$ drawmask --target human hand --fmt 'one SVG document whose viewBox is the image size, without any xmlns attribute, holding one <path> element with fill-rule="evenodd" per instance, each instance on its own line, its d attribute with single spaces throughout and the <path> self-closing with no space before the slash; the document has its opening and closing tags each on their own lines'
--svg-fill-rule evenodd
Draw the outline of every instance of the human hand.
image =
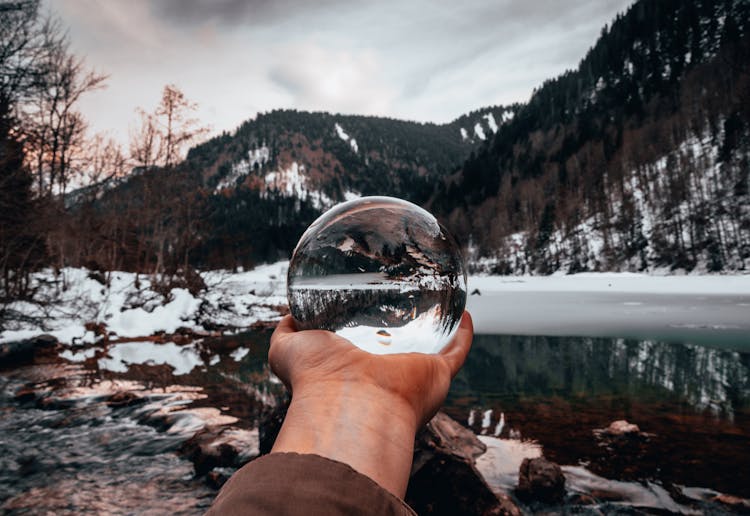
<svg viewBox="0 0 750 516">
<path fill-rule="evenodd" d="M 431 418 L 445 399 L 452 379 L 461 367 L 468 353 L 473 335 L 471 315 L 465 312 L 457 332 L 450 344 L 438 354 L 409 353 L 385 355 L 374 355 L 361 350 L 345 339 L 333 333 L 319 330 L 297 331 L 291 316 L 283 318 L 272 336 L 269 357 L 271 368 L 292 393 L 292 403 L 281 431 L 273 448 L 274 452 L 291 451 L 302 453 L 313 453 L 347 463 L 399 496 L 403 496 L 411 464 L 413 441 L 417 429 Z"/>
<path fill-rule="evenodd" d="M 465 311 L 453 340 L 438 354 L 409 353 L 382 355 L 371 354 L 358 348 L 346 339 L 331 332 L 319 330 L 297 331 L 292 317 L 288 315 L 282 319 L 272 335 L 269 353 L 269 361 L 271 368 L 291 392 L 306 396 L 310 393 L 328 390 L 333 386 L 348 385 L 352 388 L 373 388 L 381 392 L 383 396 L 405 402 L 411 410 L 418 425 L 426 423 L 435 414 L 447 395 L 451 380 L 462 366 L 469 351 L 473 335 L 473 323 L 469 313 Z"/>
</svg>

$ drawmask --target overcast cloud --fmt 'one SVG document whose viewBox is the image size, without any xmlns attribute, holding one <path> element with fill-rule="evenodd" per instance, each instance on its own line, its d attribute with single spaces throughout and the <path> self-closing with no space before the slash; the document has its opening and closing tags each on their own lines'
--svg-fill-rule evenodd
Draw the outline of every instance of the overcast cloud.
<svg viewBox="0 0 750 516">
<path fill-rule="evenodd" d="M 215 131 L 230 130 L 257 113 L 280 107 L 387 116 L 423 121 L 446 122 L 479 107 L 527 100 L 535 86 L 577 64 L 599 35 L 602 27 L 630 5 L 631 0 L 555 0 L 435 1 L 285 0 L 128 0 L 49 0 L 47 6 L 67 24 L 74 51 L 86 57 L 88 65 L 110 76 L 107 89 L 89 94 L 81 105 L 94 130 L 110 132 L 124 142 L 138 106 L 149 110 L 158 102 L 162 86 L 173 82 L 200 106 L 198 116 Z"/>
</svg>

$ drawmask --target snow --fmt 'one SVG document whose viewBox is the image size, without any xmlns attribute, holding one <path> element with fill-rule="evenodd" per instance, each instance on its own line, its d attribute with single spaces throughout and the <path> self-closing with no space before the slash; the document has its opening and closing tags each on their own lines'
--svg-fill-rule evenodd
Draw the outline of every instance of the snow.
<svg viewBox="0 0 750 516">
<path fill-rule="evenodd" d="M 350 137 L 338 123 L 335 123 L 334 127 L 340 139 L 344 141 L 348 141 Z"/>
<path fill-rule="evenodd" d="M 750 275 L 716 276 L 653 276 L 625 273 L 587 273 L 574 275 L 500 277 L 496 276 L 473 276 L 468 279 L 468 292 L 478 290 L 481 295 L 469 295 L 466 308 L 473 314 L 475 333 L 494 334 L 621 337 L 641 339 L 674 340 L 712 346 L 744 346 L 750 339 Z"/>
<path fill-rule="evenodd" d="M 335 204 L 335 202 L 323 192 L 307 188 L 307 178 L 304 172 L 306 168 L 295 161 L 286 168 L 266 174 L 265 179 L 266 187 L 274 189 L 283 195 L 292 197 L 296 197 L 302 200 L 310 200 L 316 209 L 325 209 Z"/>
<path fill-rule="evenodd" d="M 479 295 L 468 296 L 467 308 L 473 314 L 476 333 L 632 337 L 645 339 L 676 338 L 686 342 L 695 339 L 712 344 L 724 342 L 747 342 L 750 335 L 750 275 L 718 275 L 662 276 L 611 272 L 544 276 L 470 276 L 467 292 L 479 289 Z M 154 291 L 149 277 L 140 277 L 136 288 L 136 274 L 123 272 L 111 272 L 109 287 L 91 279 L 86 269 L 64 269 L 58 278 L 49 270 L 35 274 L 34 280 L 42 295 L 50 298 L 49 306 L 44 309 L 26 302 L 10 303 L 7 308 L 34 320 L 9 322 L 0 335 L 0 342 L 18 340 L 49 332 L 67 345 L 92 344 L 96 339 L 93 332 L 85 330 L 86 323 L 105 324 L 112 340 L 151 336 L 159 332 L 174 332 L 179 326 L 201 331 L 206 324 L 225 326 L 230 331 L 242 330 L 259 321 L 279 321 L 281 307 L 286 306 L 286 280 L 288 262 L 282 261 L 242 272 L 218 271 L 201 272 L 208 289 L 196 296 L 181 288 L 174 288 L 166 299 Z M 81 361 L 93 356 L 89 350 L 66 354 L 68 360 Z M 108 367 L 117 368 L 120 361 L 135 360 L 118 354 L 110 359 Z M 67 288 L 56 291 L 65 277 Z M 245 352 L 238 351 L 235 360 L 241 359 Z M 158 360 L 153 354 L 142 360 Z"/>
<path fill-rule="evenodd" d="M 231 351 L 230 356 L 234 361 L 238 362 L 242 360 L 249 352 L 250 350 L 246 348 L 242 347 L 239 347 L 232 352 Z"/>
<path fill-rule="evenodd" d="M 335 123 L 334 126 L 336 132 L 339 138 L 346 142 L 350 142 L 349 143 L 352 149 L 356 153 L 358 153 L 358 145 L 356 139 L 349 136 L 339 123 Z"/>
<path fill-rule="evenodd" d="M 165 364 L 173 367 L 175 375 L 187 374 L 196 367 L 203 365 L 203 361 L 193 345 L 186 345 L 180 346 L 174 343 L 157 344 L 152 342 L 126 342 L 110 346 L 107 351 L 109 357 L 98 359 L 99 368 L 114 372 L 127 372 L 129 365 L 136 364 L 149 364 L 154 365 Z"/>
<path fill-rule="evenodd" d="M 477 122 L 474 127 L 474 132 L 476 136 L 482 140 L 486 140 L 486 136 L 484 132 L 484 130 L 481 124 L 482 123 Z"/>
<path fill-rule="evenodd" d="M 487 409 L 489 410 L 484 411 L 481 425 L 482 433 L 485 433 L 488 428 L 490 427 L 493 410 L 491 409 Z"/>
<path fill-rule="evenodd" d="M 9 303 L 8 311 L 22 313 L 29 321 L 9 321 L 0 335 L 0 342 L 26 339 L 44 333 L 51 334 L 64 344 L 89 344 L 95 341 L 93 332 L 85 330 L 86 323 L 105 323 L 108 331 L 117 333 L 110 338 L 128 338 L 149 336 L 161 331 L 173 332 L 180 327 L 203 331 L 203 321 L 235 328 L 246 328 L 258 321 L 271 321 L 280 319 L 280 313 L 275 308 L 286 304 L 286 271 L 289 263 L 285 261 L 261 266 L 246 272 L 211 271 L 201 274 L 208 287 L 207 291 L 195 296 L 180 288 L 172 289 L 166 300 L 151 288 L 151 279 L 141 276 L 136 284 L 136 274 L 117 271 L 110 273 L 110 285 L 106 286 L 89 277 L 89 270 L 66 267 L 58 277 L 50 270 L 41 271 L 34 276 L 35 287 L 39 289 L 41 297 L 50 299 L 47 307 L 24 302 Z M 87 356 L 71 355 L 70 359 L 84 360 Z"/>
<path fill-rule="evenodd" d="M 344 191 L 343 196 L 345 201 L 350 201 L 358 199 L 362 197 L 361 194 L 351 191 Z"/>
<path fill-rule="evenodd" d="M 464 141 L 469 140 L 469 136 L 467 131 L 465 128 L 461 127 L 460 130 L 460 134 L 463 142 Z"/>
<path fill-rule="evenodd" d="M 591 215 L 573 227 L 557 228 L 550 236 L 546 251 L 548 255 L 547 265 L 558 271 L 601 270 L 609 268 L 613 259 L 609 251 L 629 248 L 627 257 L 618 257 L 614 262 L 620 270 L 645 270 L 652 274 L 670 273 L 671 260 L 663 249 L 685 247 L 689 254 L 693 241 L 698 248 L 690 265 L 692 274 L 705 274 L 716 269 L 709 248 L 700 248 L 700 241 L 692 231 L 696 224 L 694 215 L 696 211 L 706 215 L 707 235 L 721 243 L 721 267 L 727 270 L 743 270 L 747 267 L 741 244 L 750 237 L 750 232 L 739 222 L 750 217 L 750 203 L 738 203 L 731 190 L 738 173 L 720 161 L 720 145 L 723 140 L 723 121 L 718 122 L 719 134 L 715 136 L 708 131 L 689 135 L 672 151 L 644 165 L 623 164 L 626 169 L 621 185 L 606 185 L 612 192 L 608 212 Z M 529 253 L 527 240 L 537 238 L 534 231 L 506 236 L 500 244 L 495 257 L 471 257 L 470 270 L 490 272 L 500 270 L 523 274 L 534 270 L 536 256 Z M 632 234 L 617 228 L 625 222 L 632 225 Z M 627 220 L 621 220 L 621 213 L 632 213 Z M 682 168 L 681 176 L 675 175 L 675 167 Z"/>
<path fill-rule="evenodd" d="M 75 362 L 82 362 L 94 356 L 96 351 L 96 348 L 89 348 L 79 351 L 80 352 L 75 352 L 69 349 L 66 349 L 61 352 L 59 356 L 70 361 Z"/>
<path fill-rule="evenodd" d="M 486 452 L 478 457 L 476 461 L 476 467 L 491 487 L 512 491 L 517 485 L 520 466 L 525 458 L 535 458 L 543 456 L 541 446 L 533 442 L 510 439 L 503 439 L 479 434 L 478 438 L 487 448 Z"/>
<path fill-rule="evenodd" d="M 120 337 L 135 337 L 154 334 L 158 331 L 164 331 L 172 334 L 194 316 L 200 306 L 201 301 L 195 298 L 185 289 L 178 288 L 172 290 L 173 300 L 164 305 L 156 306 L 150 313 L 142 308 L 137 308 L 112 314 L 111 318 L 107 319 L 108 330 L 115 333 Z"/>
<path fill-rule="evenodd" d="M 494 117 L 492 113 L 488 113 L 483 117 L 486 119 L 489 126 L 493 133 L 497 133 L 498 129 L 498 126 Z"/>
<path fill-rule="evenodd" d="M 216 186 L 215 191 L 219 192 L 224 189 L 234 187 L 241 178 L 246 176 L 253 170 L 256 165 L 262 168 L 270 159 L 270 149 L 264 144 L 256 149 L 251 149 L 248 153 L 247 158 L 242 160 L 237 163 L 233 164 L 230 173 L 225 176 Z"/>
<path fill-rule="evenodd" d="M 618 505 L 631 505 L 638 508 L 651 508 L 677 514 L 691 514 L 690 508 L 677 503 L 663 487 L 651 482 L 627 482 L 608 479 L 599 476 L 581 466 L 564 466 L 562 468 L 568 490 L 579 493 L 589 494 L 594 496 L 598 493 L 610 493 L 616 496 L 617 502 L 609 502 Z M 485 444 L 487 451 L 476 459 L 476 467 L 492 489 L 508 492 L 512 491 L 517 487 L 519 467 L 524 459 L 542 457 L 542 447 L 535 442 L 501 438 L 479 435 L 478 439 Z"/>
<path fill-rule="evenodd" d="M 597 272 L 568 275 L 538 276 L 472 276 L 469 280 L 472 289 L 479 288 L 482 293 L 489 292 L 505 293 L 510 292 L 595 292 L 674 295 L 729 295 L 750 296 L 750 275 L 678 276 L 660 276 L 623 272 Z"/>
<path fill-rule="evenodd" d="M 306 178 L 302 173 L 304 170 L 304 165 L 300 166 L 295 160 L 288 168 L 266 174 L 265 181 L 267 187 L 274 188 L 280 192 L 287 195 L 292 196 L 302 197 L 306 180 Z"/>
</svg>

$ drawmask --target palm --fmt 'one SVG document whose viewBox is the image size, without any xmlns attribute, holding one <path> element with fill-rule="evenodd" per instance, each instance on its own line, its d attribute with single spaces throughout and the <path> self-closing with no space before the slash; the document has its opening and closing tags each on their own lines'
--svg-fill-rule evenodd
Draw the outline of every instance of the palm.
<svg viewBox="0 0 750 516">
<path fill-rule="evenodd" d="M 447 393 L 451 379 L 461 366 L 469 349 L 473 332 L 471 318 L 465 313 L 458 331 L 452 342 L 439 354 L 410 353 L 386 355 L 374 355 L 361 350 L 345 339 L 331 332 L 315 330 L 309 331 L 296 331 L 291 316 L 285 317 L 280 323 L 272 338 L 269 359 L 272 369 L 290 389 L 321 382 L 369 384 L 406 401 L 412 408 L 417 418 L 422 422 L 430 418 L 438 408 Z"/>
</svg>

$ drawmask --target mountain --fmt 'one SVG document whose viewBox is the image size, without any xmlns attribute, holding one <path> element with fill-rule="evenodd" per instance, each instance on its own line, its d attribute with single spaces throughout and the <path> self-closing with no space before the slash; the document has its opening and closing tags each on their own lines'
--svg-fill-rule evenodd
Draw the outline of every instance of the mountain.
<svg viewBox="0 0 750 516">
<path fill-rule="evenodd" d="M 437 179 L 453 171 L 460 166 L 474 149 L 512 118 L 518 106 L 482 108 L 447 124 L 418 123 L 385 118 L 287 110 L 278 110 L 259 115 L 243 124 L 232 134 L 223 134 L 190 150 L 186 161 L 203 172 L 204 181 L 216 191 L 230 196 L 237 188 L 275 192 L 311 201 L 317 208 L 327 208 L 337 202 L 364 195 L 392 195 L 423 203 L 432 193 Z"/>
<path fill-rule="evenodd" d="M 505 107 L 489 107 L 474 111 L 448 124 L 419 123 L 375 117 L 283 110 L 262 114 L 244 123 L 232 134 L 222 134 L 190 150 L 183 167 L 200 176 L 200 185 L 211 193 L 205 200 L 205 234 L 191 256 L 203 267 L 224 267 L 287 258 L 302 232 L 320 214 L 335 203 L 368 195 L 390 195 L 422 204 L 434 193 L 435 185 L 459 167 L 476 148 L 512 118 L 519 105 Z"/>
<path fill-rule="evenodd" d="M 639 0 L 607 26 L 576 68 L 543 83 L 525 104 L 481 108 L 446 124 L 419 123 L 375 117 L 279 110 L 257 115 L 231 133 L 225 133 L 191 149 L 185 161 L 167 169 L 142 170 L 112 188 L 81 196 L 98 200 L 77 211 L 65 237 L 65 263 L 97 264 L 106 270 L 186 271 L 190 265 L 205 268 L 245 266 L 288 257 L 305 228 L 333 203 L 365 195 L 389 195 L 411 200 L 436 213 L 466 248 L 470 269 L 496 273 L 539 273 L 620 270 L 746 271 L 750 254 L 750 5 L 747 0 Z"/>
<path fill-rule="evenodd" d="M 469 255 L 476 269 L 502 273 L 548 273 L 556 271 L 673 269 L 717 271 L 746 269 L 750 255 L 750 201 L 748 183 L 750 152 L 750 2 L 743 0 L 710 1 L 640 0 L 603 29 L 599 39 L 576 68 L 544 83 L 486 145 L 478 148 L 455 174 L 441 184 L 427 207 L 440 214 L 456 234 L 469 244 Z"/>
</svg>

